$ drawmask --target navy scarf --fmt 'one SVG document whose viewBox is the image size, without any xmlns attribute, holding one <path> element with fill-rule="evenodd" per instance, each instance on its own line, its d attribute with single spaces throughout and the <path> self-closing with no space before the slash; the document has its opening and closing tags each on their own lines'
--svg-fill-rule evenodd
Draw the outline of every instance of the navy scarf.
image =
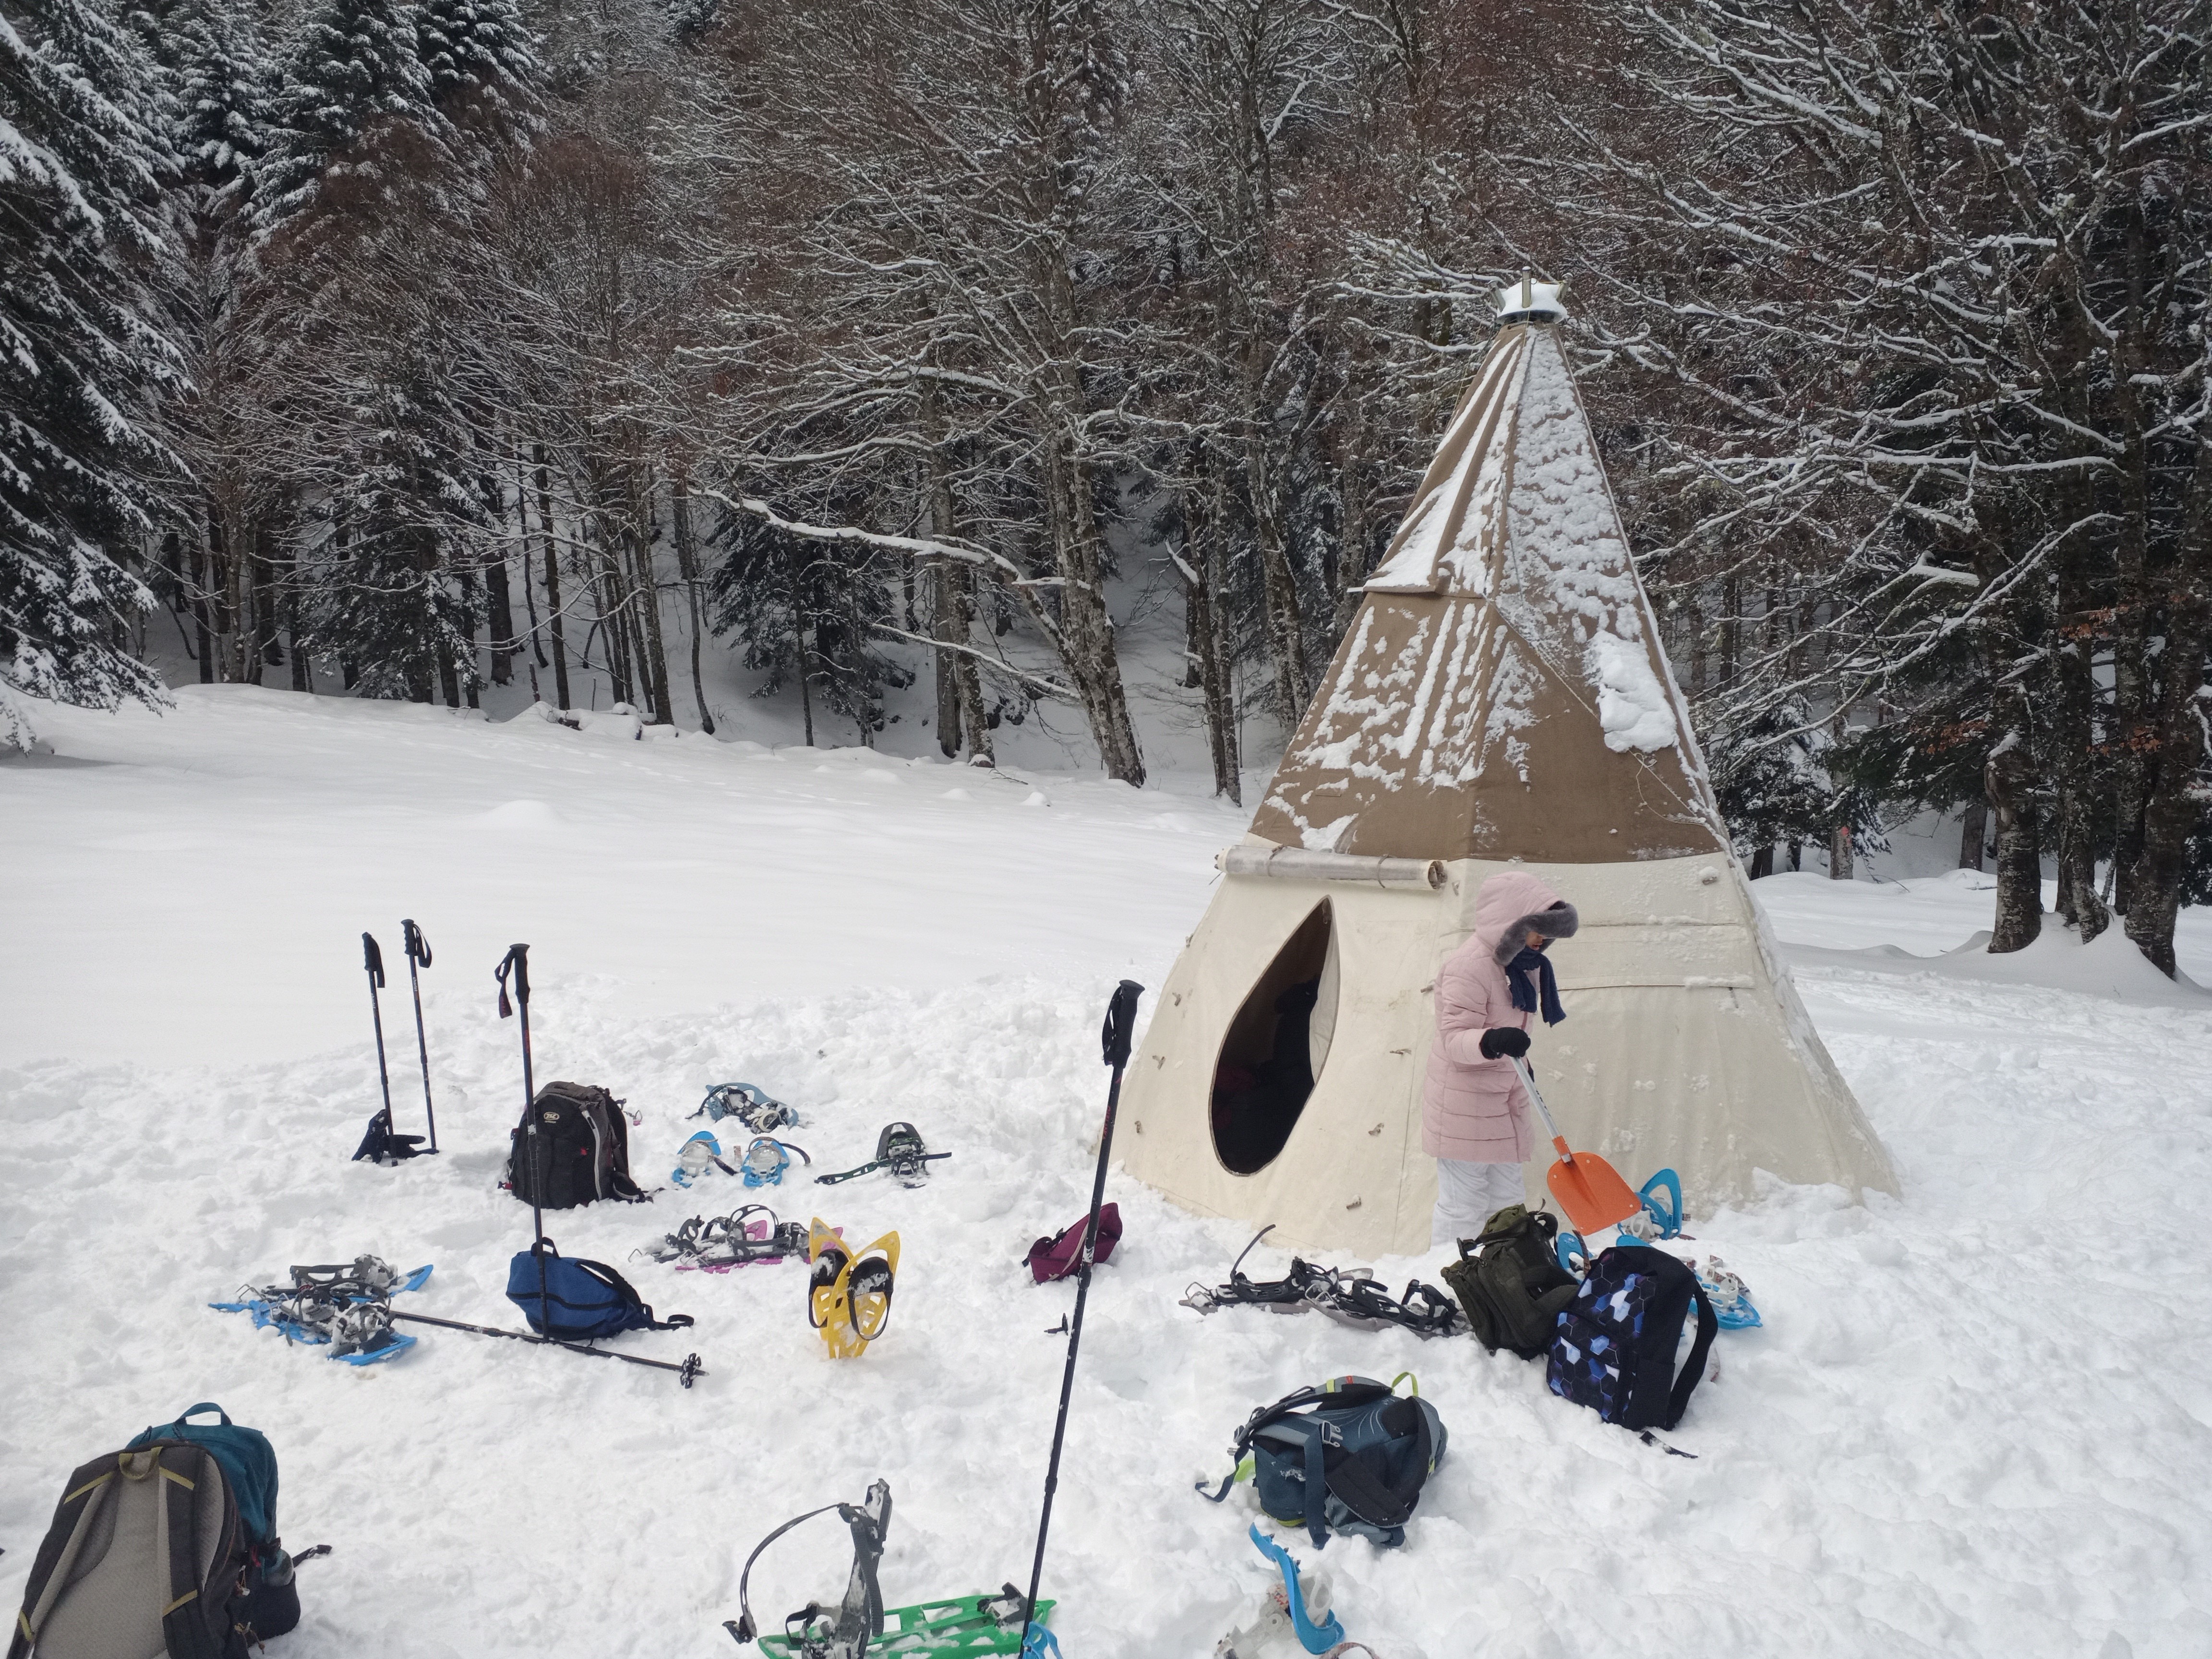
<svg viewBox="0 0 2212 1659">
<path fill-rule="evenodd" d="M 1506 967 L 1512 1006 L 1521 1012 L 1537 1012 L 1540 991 L 1541 1016 L 1546 1024 L 1556 1024 L 1566 1018 L 1558 995 L 1554 970 L 1547 955 L 1525 945 Z M 1538 986 L 1532 988 L 1528 978 L 1530 969 L 1537 974 Z"/>
</svg>

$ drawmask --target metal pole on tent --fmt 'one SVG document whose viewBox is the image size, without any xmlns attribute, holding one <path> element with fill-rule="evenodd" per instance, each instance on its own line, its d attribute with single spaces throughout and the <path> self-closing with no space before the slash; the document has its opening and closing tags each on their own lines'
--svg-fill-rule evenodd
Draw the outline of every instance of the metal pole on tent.
<svg viewBox="0 0 2212 1659">
<path fill-rule="evenodd" d="M 381 1028 L 379 990 L 386 985 L 386 975 L 380 946 L 371 933 L 364 931 L 362 936 L 365 969 L 368 978 L 380 1085 L 386 1133 L 391 1131 L 391 1104 L 385 1048 Z"/>
<path fill-rule="evenodd" d="M 528 1011 L 530 998 L 526 944 L 513 944 L 495 974 L 500 987 L 499 1012 L 502 1019 L 514 1012 L 507 994 L 511 972 L 514 998 L 520 1008 L 520 1034 L 526 1092 L 526 1134 L 524 1166 L 530 1173 L 533 1225 L 532 1255 L 538 1268 L 541 1330 L 550 1332 L 550 1298 L 544 1260 L 541 1200 L 544 1172 L 538 1157 L 540 1128 L 536 1110 Z"/>
<path fill-rule="evenodd" d="M 1129 1056 L 1134 1015 L 1144 987 L 1124 979 L 1114 992 L 1101 1033 L 1103 1061 L 1112 1072 L 1088 1218 L 1082 1243 L 1075 1306 L 1070 1322 L 1067 1352 L 1022 1633 L 1022 1650 L 1026 1653 L 1039 1589 L 1079 1350 L 1122 1076 Z"/>
<path fill-rule="evenodd" d="M 438 1149 L 427 1055 L 427 1042 L 420 997 L 417 967 L 427 969 L 432 963 L 431 949 L 417 925 L 410 919 L 403 921 L 403 947 L 410 963 L 410 986 L 418 1036 L 418 1054 L 422 1066 L 429 1142 L 428 1151 L 434 1153 Z"/>
</svg>

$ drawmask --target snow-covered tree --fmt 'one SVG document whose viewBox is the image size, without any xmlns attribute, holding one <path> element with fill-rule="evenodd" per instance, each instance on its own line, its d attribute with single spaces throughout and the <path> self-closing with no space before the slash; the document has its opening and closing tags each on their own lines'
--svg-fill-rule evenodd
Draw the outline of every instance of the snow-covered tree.
<svg viewBox="0 0 2212 1659">
<path fill-rule="evenodd" d="M 403 162 L 380 139 L 400 137 L 399 155 L 417 146 L 441 151 L 446 123 L 437 111 L 430 73 L 418 52 L 417 8 L 408 0 L 319 0 L 301 25 L 285 65 L 283 88 L 272 111 L 270 151 L 257 172 L 254 211 L 258 227 L 268 231 L 313 207 L 337 185 L 348 200 L 374 199 L 390 187 L 388 172 Z"/>
<path fill-rule="evenodd" d="M 26 742 L 29 727 L 9 690 L 87 706 L 112 707 L 126 696 L 157 702 L 160 682 L 128 649 L 126 621 L 149 598 L 119 560 L 150 527 L 144 478 L 157 457 L 143 422 L 149 398 L 174 384 L 174 365 L 147 290 L 149 270 L 167 252 L 155 191 L 170 162 L 149 65 L 134 39 L 101 10 L 80 0 L 35 0 L 0 17 L 0 738 Z"/>
</svg>

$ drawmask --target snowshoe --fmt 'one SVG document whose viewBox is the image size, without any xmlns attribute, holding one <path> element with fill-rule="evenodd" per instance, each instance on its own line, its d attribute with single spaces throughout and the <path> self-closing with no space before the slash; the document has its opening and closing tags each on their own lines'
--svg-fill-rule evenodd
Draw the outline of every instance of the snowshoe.
<svg viewBox="0 0 2212 1659">
<path fill-rule="evenodd" d="M 417 1338 L 392 1331 L 389 1298 L 393 1293 L 420 1289 L 433 1272 L 428 1264 L 404 1276 L 377 1257 L 364 1255 L 351 1264 L 293 1267 L 291 1284 L 249 1288 L 246 1299 L 210 1304 L 216 1310 L 249 1312 L 257 1328 L 276 1328 L 290 1342 L 331 1348 L 328 1358 L 359 1367 L 394 1358 L 416 1344 Z"/>
<path fill-rule="evenodd" d="M 1704 1289 L 1719 1325 L 1725 1328 L 1746 1328 L 1761 1326 L 1764 1322 L 1741 1277 L 1716 1256 L 1692 1265 L 1699 1285 Z"/>
<path fill-rule="evenodd" d="M 809 1322 L 819 1331 L 832 1358 L 858 1357 L 887 1327 L 899 1251 L 899 1235 L 889 1232 L 854 1255 L 848 1253 L 841 1238 L 817 1218 L 810 1231 L 810 1258 L 813 1263 L 809 1288 Z"/>
<path fill-rule="evenodd" d="M 780 1185 L 794 1154 L 811 1166 L 811 1156 L 797 1145 L 760 1135 L 751 1142 L 738 1166 L 746 1188 Z"/>
<path fill-rule="evenodd" d="M 1343 1626 L 1334 1613 L 1317 1607 L 1323 1617 L 1316 1624 L 1309 1613 L 1296 1562 L 1285 1549 L 1266 1537 L 1254 1523 L 1248 1534 L 1262 1555 L 1272 1560 L 1282 1574 L 1284 1606 L 1300 1644 L 1309 1654 L 1322 1655 L 1344 1640 Z"/>
<path fill-rule="evenodd" d="M 1191 1285 L 1180 1304 L 1205 1315 L 1224 1306 L 1254 1305 L 1280 1313 L 1296 1313 L 1312 1307 L 1340 1322 L 1366 1330 L 1396 1325 L 1423 1337 L 1451 1334 L 1464 1326 L 1464 1315 L 1457 1304 L 1440 1291 L 1416 1279 L 1409 1280 L 1402 1297 L 1392 1299 L 1367 1268 L 1342 1270 L 1316 1266 L 1294 1257 L 1289 1274 L 1277 1281 L 1255 1281 L 1241 1273 L 1242 1261 L 1272 1228 L 1272 1224 L 1258 1232 L 1233 1263 L 1229 1283 L 1215 1287 Z"/>
<path fill-rule="evenodd" d="M 1578 1232 L 1563 1229 L 1558 1233 L 1554 1243 L 1556 1257 L 1562 1270 L 1578 1279 L 1586 1274 L 1591 1257 L 1590 1252 Z"/>
<path fill-rule="evenodd" d="M 910 1122 L 897 1121 L 884 1126 L 874 1159 L 851 1170 L 816 1177 L 817 1184 L 835 1184 L 879 1170 L 890 1170 L 902 1184 L 911 1188 L 923 1185 L 927 1179 L 927 1163 L 949 1158 L 950 1153 L 929 1152 L 920 1133 Z"/>
<path fill-rule="evenodd" d="M 1648 1220 L 1655 1231 L 1646 1235 L 1638 1228 L 1639 1236 L 1665 1240 L 1680 1237 L 1683 1206 L 1679 1175 L 1671 1168 L 1662 1168 L 1649 1178 L 1638 1193 L 1644 1207 L 1643 1214 L 1631 1220 Z M 1628 1231 L 1627 1224 L 1623 1224 L 1622 1231 Z"/>
<path fill-rule="evenodd" d="M 860 1659 L 866 1652 L 915 1656 L 920 1659 L 978 1659 L 981 1656 L 1024 1654 L 1034 1659 L 1059 1653 L 1056 1643 L 1044 1626 L 1055 1603 L 1041 1600 L 1031 1614 L 1027 1599 L 1010 1583 L 996 1592 L 884 1609 L 875 1570 L 883 1554 L 891 1509 L 889 1485 L 878 1479 L 859 1504 L 835 1504 L 800 1515 L 767 1534 L 748 1557 L 740 1577 L 740 1618 L 725 1621 L 725 1627 L 740 1645 L 754 1641 L 774 1659 Z M 843 1596 L 833 1609 L 815 1602 L 787 1616 L 783 1633 L 761 1635 L 749 1604 L 749 1571 L 770 1543 L 805 1521 L 834 1512 L 845 1522 L 850 1532 L 854 1556 Z M 1026 1624 L 1030 1641 L 1022 1640 Z"/>
<path fill-rule="evenodd" d="M 715 1085 L 708 1091 L 700 1108 L 690 1115 L 694 1119 L 703 1115 L 717 1123 L 726 1116 L 735 1116 L 744 1127 L 757 1134 L 767 1134 L 782 1127 L 798 1126 L 800 1118 L 793 1108 L 775 1099 L 756 1085 L 740 1082 Z"/>
<path fill-rule="evenodd" d="M 680 1150 L 678 1165 L 672 1172 L 672 1179 L 678 1188 L 687 1188 L 703 1175 L 710 1164 L 730 1175 L 737 1173 L 731 1165 L 722 1160 L 720 1143 L 711 1133 L 702 1130 L 694 1133 Z"/>
</svg>

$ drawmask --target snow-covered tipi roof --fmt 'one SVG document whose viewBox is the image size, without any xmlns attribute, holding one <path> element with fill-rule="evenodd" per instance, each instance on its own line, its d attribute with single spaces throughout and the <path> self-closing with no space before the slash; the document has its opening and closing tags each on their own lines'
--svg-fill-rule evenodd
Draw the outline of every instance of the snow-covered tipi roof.
<svg viewBox="0 0 2212 1659">
<path fill-rule="evenodd" d="M 1717 852 L 1726 842 L 1587 422 L 1554 326 L 1533 319 L 1505 326 L 1462 401 L 1322 684 L 1286 751 L 1252 826 L 1255 835 L 1282 845 L 1356 854 L 1601 862 Z M 1547 319 L 1559 314 L 1556 288 L 1534 284 L 1542 308 L 1517 284 L 1500 292 L 1501 310 Z"/>
<path fill-rule="evenodd" d="M 1427 1249 L 1435 1163 L 1422 1152 L 1420 1101 L 1440 961 L 1469 935 L 1480 883 L 1510 864 L 1540 875 L 1579 908 L 1582 930 L 1553 951 L 1568 1021 L 1540 1031 L 1530 1059 L 1571 1144 L 1609 1156 L 1632 1181 L 1674 1166 L 1692 1212 L 1756 1195 L 1762 1170 L 1787 1182 L 1894 1189 L 1891 1164 L 1803 1012 L 1729 848 L 1559 337 L 1559 290 L 1531 281 L 1500 291 L 1502 326 L 1241 845 L 1223 854 L 1224 881 L 1164 986 L 1126 1085 L 1124 1167 L 1191 1209 L 1278 1225 L 1277 1240 L 1302 1248 L 1420 1253 Z M 1310 1093 L 1281 1085 L 1310 1069 Z"/>
</svg>

